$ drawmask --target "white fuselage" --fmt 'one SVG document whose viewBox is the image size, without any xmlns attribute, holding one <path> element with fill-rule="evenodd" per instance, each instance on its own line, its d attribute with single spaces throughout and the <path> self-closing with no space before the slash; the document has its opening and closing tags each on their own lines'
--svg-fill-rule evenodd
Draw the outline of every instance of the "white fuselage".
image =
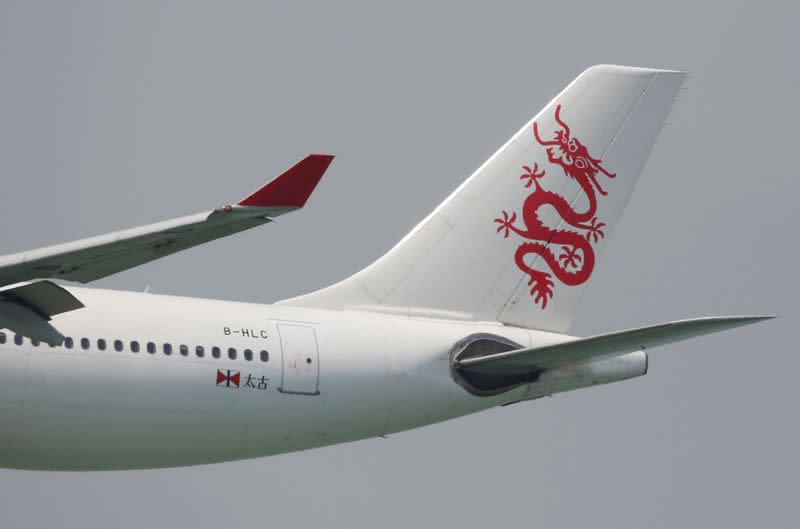
<svg viewBox="0 0 800 529">
<path fill-rule="evenodd" d="M 256 457 L 376 436 L 430 424 L 510 402 L 642 374 L 643 353 L 626 355 L 621 377 L 619 360 L 594 363 L 594 367 L 560 381 L 552 377 L 490 397 L 475 396 L 454 382 L 450 372 L 450 351 L 456 341 L 475 332 L 492 332 L 525 346 L 564 340 L 565 336 L 494 324 L 416 319 L 357 311 L 329 311 L 89 289 L 70 289 L 86 303 L 86 308 L 56 317 L 51 323 L 74 343 L 72 347 L 35 345 L 25 338 L 19 346 L 8 332 L 0 350 L 0 467 L 18 468 L 73 469 L 145 468 L 199 464 Z M 164 354 L 164 343 L 172 345 L 171 355 Z M 220 347 L 220 358 L 212 356 L 213 347 Z M 228 358 L 230 348 L 237 350 L 235 359 Z M 105 350 L 99 348 L 98 339 L 106 340 Z M 252 351 L 252 360 L 245 359 L 245 349 Z M 80 343 L 85 337 L 90 344 L 85 350 Z M 116 351 L 115 341 L 122 341 L 122 351 Z M 261 351 L 268 351 L 268 361 L 262 361 Z M 155 353 L 148 352 L 148 342 L 154 343 Z"/>
</svg>

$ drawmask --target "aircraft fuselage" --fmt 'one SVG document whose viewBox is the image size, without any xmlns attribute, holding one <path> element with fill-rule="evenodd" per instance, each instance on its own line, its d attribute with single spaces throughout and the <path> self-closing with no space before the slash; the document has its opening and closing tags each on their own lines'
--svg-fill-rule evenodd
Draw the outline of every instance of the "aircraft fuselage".
<svg viewBox="0 0 800 529">
<path fill-rule="evenodd" d="M 559 341 L 564 336 L 495 324 L 430 321 L 356 311 L 329 311 L 89 289 L 70 289 L 86 301 L 86 308 L 56 317 L 54 321 L 73 346 L 34 345 L 26 338 L 18 346 L 8 331 L 0 355 L 0 466 L 15 468 L 68 469 L 113 469 L 192 465 L 263 456 L 382 435 L 434 423 L 507 403 L 593 383 L 580 378 L 524 385 L 494 396 L 475 396 L 453 381 L 449 353 L 457 340 L 477 332 L 491 332 L 528 347 L 533 342 Z M 642 374 L 642 357 L 629 354 L 631 371 L 621 378 Z M 164 344 L 171 344 L 171 354 L 164 354 Z M 245 359 L 245 349 L 252 352 L 251 360 Z"/>
</svg>

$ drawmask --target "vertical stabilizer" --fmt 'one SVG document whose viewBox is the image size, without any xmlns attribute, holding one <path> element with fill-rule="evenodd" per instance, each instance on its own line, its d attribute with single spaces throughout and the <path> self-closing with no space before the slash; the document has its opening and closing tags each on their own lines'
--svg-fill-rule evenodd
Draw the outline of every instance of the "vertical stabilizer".
<svg viewBox="0 0 800 529">
<path fill-rule="evenodd" d="M 620 216 L 685 76 L 682 72 L 603 65 L 589 68 L 569 85 L 389 252 L 356 275 L 323 290 L 281 302 L 285 304 L 340 309 L 349 307 L 454 318 L 486 320 L 563 333 L 570 325 L 584 286 L 591 279 L 604 244 Z"/>
</svg>

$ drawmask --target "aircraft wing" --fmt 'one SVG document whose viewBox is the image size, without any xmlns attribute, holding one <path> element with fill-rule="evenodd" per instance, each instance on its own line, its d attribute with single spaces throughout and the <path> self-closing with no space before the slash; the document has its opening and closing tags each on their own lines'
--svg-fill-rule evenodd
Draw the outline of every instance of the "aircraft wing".
<svg viewBox="0 0 800 529">
<path fill-rule="evenodd" d="M 126 270 L 185 249 L 270 222 L 272 218 L 303 207 L 312 192 L 333 159 L 331 155 L 313 154 L 303 159 L 279 176 L 234 205 L 222 207 L 206 212 L 81 240 L 0 257 L 0 287 L 34 279 L 53 278 L 85 283 Z"/>
<path fill-rule="evenodd" d="M 580 362 L 598 360 L 725 330 L 762 321 L 772 316 L 740 316 L 738 317 L 708 317 L 677 321 L 568 341 L 545 346 L 512 350 L 484 356 L 466 358 L 458 361 L 458 368 L 468 372 L 487 375 L 513 375 L 562 367 Z"/>
</svg>

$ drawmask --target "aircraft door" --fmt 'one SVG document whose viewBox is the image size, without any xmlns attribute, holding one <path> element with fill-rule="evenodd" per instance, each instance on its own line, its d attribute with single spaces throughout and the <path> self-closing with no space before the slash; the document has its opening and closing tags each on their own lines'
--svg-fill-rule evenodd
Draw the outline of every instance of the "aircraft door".
<svg viewBox="0 0 800 529">
<path fill-rule="evenodd" d="M 277 324 L 282 351 L 282 381 L 280 391 L 286 393 L 304 394 L 313 395 L 319 394 L 318 387 L 319 377 L 318 350 L 314 327 L 298 324 Z"/>
</svg>

